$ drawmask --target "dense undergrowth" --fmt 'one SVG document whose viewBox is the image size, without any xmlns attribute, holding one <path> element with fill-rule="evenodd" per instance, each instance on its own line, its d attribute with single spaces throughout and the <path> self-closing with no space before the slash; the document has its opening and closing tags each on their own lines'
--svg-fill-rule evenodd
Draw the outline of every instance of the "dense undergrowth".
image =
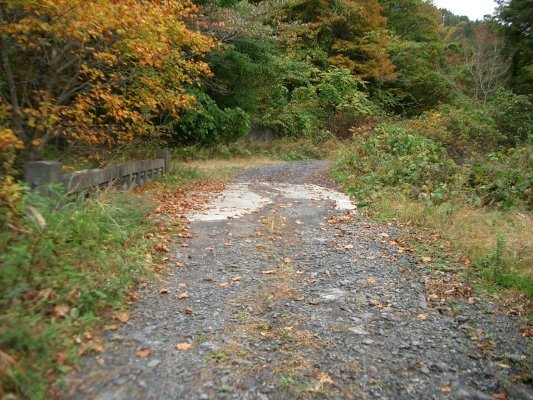
<svg viewBox="0 0 533 400">
<path fill-rule="evenodd" d="M 59 189 L 49 198 L 20 189 L 18 199 L 7 208 L 2 206 L 0 236 L 0 347 L 0 397 L 8 394 L 12 398 L 39 399 L 55 398 L 57 394 L 52 386 L 61 375 L 71 369 L 80 355 L 102 351 L 97 332 L 105 325 L 111 328 L 125 318 L 120 313 L 131 298 L 134 284 L 151 277 L 157 256 L 152 257 L 154 236 L 159 231 L 154 221 L 146 216 L 156 207 L 148 195 L 141 195 L 130 192 L 123 193 L 105 192 L 90 198 L 65 196 Z M 198 178 L 196 171 L 178 169 L 166 178 L 165 185 L 175 187 Z"/>
<path fill-rule="evenodd" d="M 500 93 L 498 106 L 474 104 L 445 105 L 414 119 L 383 123 L 363 137 L 354 137 L 352 145 L 341 153 L 334 175 L 362 207 L 368 206 L 383 218 L 394 218 L 403 223 L 409 223 L 432 229 L 451 241 L 455 249 L 468 256 L 472 262 L 471 273 L 482 277 L 495 288 L 506 287 L 521 290 L 528 298 L 533 299 L 533 220 L 531 213 L 533 206 L 533 150 L 531 125 L 522 125 L 531 115 L 531 104 L 524 98 L 512 98 L 510 103 L 502 100 L 508 94 Z"/>
</svg>

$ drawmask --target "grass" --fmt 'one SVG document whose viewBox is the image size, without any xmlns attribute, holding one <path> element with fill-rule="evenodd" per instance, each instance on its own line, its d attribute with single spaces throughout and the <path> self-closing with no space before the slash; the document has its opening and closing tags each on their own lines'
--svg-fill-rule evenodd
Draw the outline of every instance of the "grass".
<svg viewBox="0 0 533 400">
<path fill-rule="evenodd" d="M 155 241 L 168 234 L 170 227 L 146 217 L 157 207 L 148 188 L 140 192 L 134 191 L 121 193 L 103 192 L 89 199 L 67 197 L 58 191 L 52 198 L 22 191 L 21 200 L 11 208 L 15 211 L 1 215 L 0 245 L 0 398 L 29 399 L 36 400 L 58 397 L 60 377 L 74 367 L 82 354 L 102 352 L 102 343 L 98 336 L 99 329 L 106 324 L 116 324 L 128 301 L 135 298 L 135 284 L 151 278 L 158 267 L 158 257 L 153 248 Z M 175 188 L 205 177 L 197 169 L 177 167 L 161 181 L 153 183 L 152 192 Z"/>
<path fill-rule="evenodd" d="M 469 264 L 469 278 L 482 277 L 488 290 L 497 291 L 502 287 L 516 289 L 525 294 L 529 299 L 533 299 L 533 216 L 529 213 L 518 209 L 501 211 L 472 206 L 464 203 L 445 203 L 438 205 L 429 205 L 394 193 L 386 192 L 370 206 L 378 219 L 385 220 L 396 219 L 399 223 L 423 227 L 439 233 L 442 237 L 450 242 L 454 250 L 466 256 Z"/>
</svg>

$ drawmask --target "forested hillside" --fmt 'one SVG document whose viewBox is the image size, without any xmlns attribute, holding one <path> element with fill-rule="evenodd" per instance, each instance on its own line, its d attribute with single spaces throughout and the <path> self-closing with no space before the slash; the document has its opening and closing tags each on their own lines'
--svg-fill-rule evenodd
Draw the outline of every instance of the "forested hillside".
<svg viewBox="0 0 533 400">
<path fill-rule="evenodd" d="M 149 149 L 168 147 L 177 155 L 186 147 L 192 153 L 208 148 L 254 145 L 248 139 L 256 133 L 267 132 L 285 140 L 305 140 L 314 145 L 333 139 L 339 146 L 334 176 L 361 207 L 369 207 L 377 216 L 436 230 L 465 255 L 465 263 L 498 287 L 513 287 L 533 299 L 533 246 L 531 234 L 533 199 L 533 0 L 499 0 L 494 15 L 478 22 L 436 7 L 430 0 L 93 0 L 9 0 L 0 2 L 0 261 L 0 310 L 34 308 L 24 325 L 50 320 L 52 297 L 40 297 L 49 286 L 85 275 L 75 260 L 93 254 L 101 237 L 130 245 L 130 237 L 138 235 L 144 217 L 131 200 L 103 211 L 102 204 L 92 204 L 81 211 L 31 195 L 21 181 L 24 161 L 57 158 L 69 166 L 101 166 L 119 157 L 146 156 Z M 59 374 L 62 365 L 41 343 L 9 352 L 13 343 L 22 343 L 19 318 L 7 312 L 0 335 L 0 377 L 7 389 L 23 397 L 44 398 L 46 383 L 37 380 L 35 392 L 22 393 L 20 388 L 28 379 L 13 367 L 21 357 L 39 365 L 34 374 Z M 96 304 L 103 309 L 126 293 L 131 280 L 117 278 L 108 288 L 97 281 L 77 312 L 91 320 Z M 49 229 L 70 229 L 66 235 L 49 236 L 40 219 L 44 214 Z M 70 261 L 53 248 L 60 245 L 80 252 Z M 47 272 L 46 265 L 61 266 L 66 263 L 57 279 Z M 53 293 L 68 303 L 71 294 L 67 288 Z M 126 219 L 122 210 L 135 210 L 135 219 Z M 114 265 L 118 271 L 125 263 L 119 254 Z M 133 256 L 124 248 L 124 259 Z"/>
</svg>

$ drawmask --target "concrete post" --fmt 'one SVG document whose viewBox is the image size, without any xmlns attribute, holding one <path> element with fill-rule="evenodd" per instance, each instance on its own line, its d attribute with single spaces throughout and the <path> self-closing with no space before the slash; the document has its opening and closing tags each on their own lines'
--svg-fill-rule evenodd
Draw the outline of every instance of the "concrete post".
<svg viewBox="0 0 533 400">
<path fill-rule="evenodd" d="M 62 163 L 55 161 L 31 161 L 24 164 L 24 180 L 29 185 L 32 190 L 36 190 L 43 194 L 46 194 L 46 185 L 62 183 Z"/>
<path fill-rule="evenodd" d="M 164 173 L 168 173 L 170 170 L 170 154 L 169 150 L 161 149 L 160 149 L 156 151 L 156 158 L 160 159 L 164 159 L 164 163 L 165 167 Z"/>
</svg>

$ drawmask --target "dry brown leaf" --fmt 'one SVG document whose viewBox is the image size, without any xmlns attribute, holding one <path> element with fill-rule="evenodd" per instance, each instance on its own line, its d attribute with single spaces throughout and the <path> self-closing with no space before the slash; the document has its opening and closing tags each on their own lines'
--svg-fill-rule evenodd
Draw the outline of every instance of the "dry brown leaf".
<svg viewBox="0 0 533 400">
<path fill-rule="evenodd" d="M 230 284 L 227 282 L 222 282 L 224 283 L 220 283 L 219 286 L 222 288 L 224 288 L 228 286 Z"/>
<path fill-rule="evenodd" d="M 303 275 L 304 273 L 304 271 L 300 270 L 295 271 L 295 274 L 298 275 Z"/>
<path fill-rule="evenodd" d="M 129 320 L 129 316 L 128 313 L 124 312 L 123 312 L 115 315 L 115 319 L 123 323 L 125 323 Z"/>
<path fill-rule="evenodd" d="M 58 305 L 54 307 L 53 311 L 53 315 L 56 317 L 66 317 L 70 311 L 70 307 L 66 305 Z"/>
<path fill-rule="evenodd" d="M 137 350 L 136 356 L 140 358 L 144 358 L 148 357 L 151 353 L 151 349 L 149 348 L 141 348 L 138 352 Z"/>
<path fill-rule="evenodd" d="M 188 307 L 187 307 L 184 309 L 184 313 L 187 315 L 192 315 L 193 313 L 193 312 L 192 308 Z"/>
<path fill-rule="evenodd" d="M 189 297 L 188 293 L 184 292 L 185 293 L 181 293 L 177 296 L 178 298 L 179 299 L 187 299 Z"/>
<path fill-rule="evenodd" d="M 450 393 L 452 390 L 450 386 L 446 385 L 447 386 L 442 386 L 440 389 L 441 392 L 444 393 Z"/>
<path fill-rule="evenodd" d="M 162 243 L 158 243 L 154 245 L 154 250 L 160 252 L 168 252 L 170 251 L 168 247 L 164 244 Z"/>
<path fill-rule="evenodd" d="M 292 263 L 292 259 L 288 258 L 290 257 L 285 257 L 287 258 L 284 258 L 283 262 L 286 264 L 290 264 Z"/>
<path fill-rule="evenodd" d="M 186 267 L 185 266 L 181 261 L 180 263 L 179 261 L 175 263 L 175 267 L 180 268 Z"/>
<path fill-rule="evenodd" d="M 422 264 L 428 263 L 432 261 L 431 257 L 425 256 L 426 257 L 422 257 L 422 259 L 418 260 L 417 263 Z"/>
<path fill-rule="evenodd" d="M 192 345 L 193 344 L 184 342 L 185 343 L 179 343 L 175 345 L 176 350 L 185 351 L 189 350 L 192 346 Z"/>
<path fill-rule="evenodd" d="M 416 316 L 416 319 L 423 321 L 423 320 L 427 320 L 428 318 L 428 316 L 424 314 L 420 314 Z"/>
<path fill-rule="evenodd" d="M 431 294 L 426 298 L 430 301 L 437 301 L 439 297 L 437 294 Z"/>
<path fill-rule="evenodd" d="M 236 277 L 232 277 L 231 280 L 235 282 L 241 281 L 242 277 L 240 276 L 234 276 Z"/>
<path fill-rule="evenodd" d="M 111 324 L 109 325 L 105 325 L 103 328 L 104 331 L 111 331 L 118 330 L 120 327 L 120 325 L 116 324 Z"/>
<path fill-rule="evenodd" d="M 169 289 L 167 288 L 162 288 L 159 290 L 159 294 L 167 294 L 169 293 Z"/>
<path fill-rule="evenodd" d="M 295 224 L 300 225 L 304 224 L 303 223 L 301 220 L 297 220 L 296 219 Z"/>
<path fill-rule="evenodd" d="M 260 272 L 264 275 L 271 275 L 276 273 L 276 271 L 274 270 L 264 270 Z"/>
<path fill-rule="evenodd" d="M 105 358 L 101 357 L 97 357 L 96 360 L 97 363 L 102 366 L 105 364 Z"/>
<path fill-rule="evenodd" d="M 505 392 L 500 392 L 502 393 L 496 393 L 491 396 L 496 400 L 507 400 L 508 397 L 507 396 Z"/>
</svg>

